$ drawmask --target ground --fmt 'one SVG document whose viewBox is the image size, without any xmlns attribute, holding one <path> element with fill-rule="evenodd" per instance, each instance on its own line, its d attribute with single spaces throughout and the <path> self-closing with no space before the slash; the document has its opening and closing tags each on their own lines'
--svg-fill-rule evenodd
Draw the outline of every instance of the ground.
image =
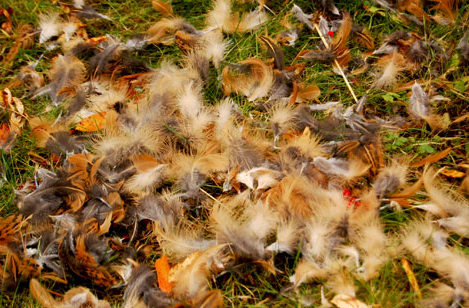
<svg viewBox="0 0 469 308">
<path fill-rule="evenodd" d="M 300 257 L 299 253 L 292 257 L 278 256 L 275 263 L 282 275 L 271 275 L 251 265 L 239 268 L 212 281 L 212 287 L 222 289 L 226 306 L 265 307 L 303 307 L 301 299 L 307 300 L 311 294 L 317 303 L 320 297 L 319 287 L 313 282 L 300 287 L 299 296 L 284 291 Z M 400 155 L 414 162 L 451 147 L 451 153 L 433 165 L 437 168 L 465 171 L 461 166 L 469 160 L 469 150 L 467 120 L 441 131 L 434 131 L 426 124 L 404 130 L 383 131 L 382 136 L 386 159 Z M 385 36 L 398 30 L 414 31 L 425 40 L 438 42 L 444 49 L 453 51 L 469 25 L 469 4 L 464 1 L 460 5 L 456 24 L 447 26 L 428 21 L 421 28 L 412 23 L 406 24 L 368 1 L 344 1 L 336 1 L 337 8 L 350 12 L 354 22 L 368 29 L 377 47 L 381 44 Z M 27 124 L 10 152 L 1 152 L 2 171 L 0 181 L 0 213 L 5 216 L 16 211 L 14 190 L 27 181 L 33 180 L 38 164 L 34 157 L 38 155 L 49 161 L 53 159 L 48 151 L 37 147 Z M 88 20 L 86 28 L 90 37 L 112 34 L 122 39 L 128 38 L 137 33 L 143 33 L 162 16 L 151 6 L 151 1 L 105 0 L 90 2 L 96 10 L 112 18 L 112 22 L 101 20 Z M 453 52 L 436 76 L 429 66 L 412 75 L 408 74 L 399 77 L 398 84 L 402 85 L 417 79 L 431 80 L 438 85 L 441 75 L 447 78 L 445 86 L 439 87 L 438 93 L 450 99 L 435 106 L 435 112 L 452 120 L 469 112 L 469 83 L 467 68 L 455 68 L 457 53 Z M 379 276 L 367 283 L 355 282 L 359 287 L 356 297 L 367 303 L 375 303 L 374 307 L 412 307 L 418 299 L 411 287 L 407 276 L 399 259 L 388 262 L 382 269 Z M 267 1 L 270 20 L 252 33 L 228 35 L 231 43 L 222 66 L 252 57 L 267 58 L 267 52 L 260 46 L 259 35 L 274 35 L 282 31 L 281 20 L 295 3 L 309 13 L 316 11 L 314 1 L 290 1 L 284 6 L 280 0 Z M 310 63 L 302 74 L 305 83 L 317 85 L 321 91 L 318 102 L 339 101 L 348 106 L 354 103 L 342 77 L 333 72 L 330 65 L 319 63 Z M 58 51 L 47 51 L 37 43 L 37 37 L 35 43 L 27 49 L 21 49 L 14 59 L 0 65 L 0 84 L 2 89 L 9 84 L 22 66 L 35 61 L 43 54 L 43 59 L 37 67 L 37 71 L 46 71 L 51 60 Z M 385 118 L 398 113 L 405 113 L 405 107 L 409 98 L 407 89 L 395 92 L 393 88 L 385 90 L 374 89 L 368 93 L 367 111 Z M 38 26 L 38 14 L 51 10 L 62 11 L 57 2 L 40 0 L 0 0 L 0 8 L 13 8 L 12 21 L 14 27 L 22 23 Z M 196 27 L 202 27 L 205 13 L 211 8 L 210 1 L 173 0 L 172 5 L 176 13 L 186 19 Z M 151 45 L 142 50 L 134 52 L 136 57 L 143 59 L 153 68 L 157 68 L 163 59 L 180 60 L 180 50 L 175 46 Z M 289 66 L 303 61 L 295 58 L 300 51 L 315 48 L 319 40 L 318 35 L 304 29 L 295 47 L 284 47 L 285 61 Z M 392 235 L 405 221 L 423 214 L 411 209 L 404 209 L 400 212 L 387 209 L 382 211 L 381 218 L 388 233 Z M 19 287 L 15 293 L 6 293 L 0 296 L 0 307 L 36 307 L 37 303 L 28 295 L 28 289 Z M 31 99 L 20 86 L 12 90 L 13 96 L 20 97 L 29 115 L 43 113 L 50 98 Z M 224 97 L 217 72 L 213 71 L 204 98 L 208 104 L 212 104 Z M 422 266 L 413 263 L 412 269 L 423 292 L 435 282 L 435 274 Z M 352 86 L 358 97 L 362 97 L 369 89 L 375 77 L 370 73 L 351 78 Z M 14 39 L 4 31 L 0 34 L 1 48 L 4 55 L 14 45 Z M 255 105 L 242 96 L 232 96 L 245 114 L 255 109 Z M 455 237 L 451 240 L 468 254 L 467 240 Z M 355 44 L 350 44 L 352 55 L 360 55 L 368 51 Z M 448 181 L 456 188 L 461 184 L 461 178 L 447 177 Z M 256 8 L 255 3 L 240 4 L 241 9 Z M 53 116 L 59 115 L 60 109 L 47 111 Z M 424 8 L 430 13 L 432 6 L 429 2 Z M 103 290 L 97 290 L 97 295 L 104 295 Z"/>
</svg>

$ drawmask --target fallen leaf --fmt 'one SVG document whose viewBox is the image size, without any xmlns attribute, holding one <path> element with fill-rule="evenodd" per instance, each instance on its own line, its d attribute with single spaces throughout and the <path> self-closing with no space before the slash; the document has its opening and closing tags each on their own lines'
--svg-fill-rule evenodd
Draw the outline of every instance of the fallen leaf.
<svg viewBox="0 0 469 308">
<path fill-rule="evenodd" d="M 6 9 L 2 8 L 0 8 L 0 15 L 4 16 L 6 19 L 6 21 L 2 22 L 1 27 L 6 33 L 11 33 L 12 31 L 12 25 L 11 16 L 13 12 L 13 9 L 11 8 Z"/>
<path fill-rule="evenodd" d="M 1 145 L 5 144 L 8 137 L 10 133 L 10 128 L 8 124 L 4 123 L 3 122 L 0 126 L 0 145 Z"/>
<path fill-rule="evenodd" d="M 309 101 L 317 99 L 320 95 L 320 89 L 315 85 L 309 85 L 305 87 L 299 87 L 299 88 L 296 101 L 299 102 Z"/>
<path fill-rule="evenodd" d="M 417 162 L 411 164 L 410 167 L 415 168 L 417 168 L 425 165 L 428 164 L 436 162 L 444 158 L 445 157 L 451 152 L 452 148 L 451 147 L 442 151 L 431 155 Z"/>
<path fill-rule="evenodd" d="M 105 118 L 106 112 L 101 112 L 92 115 L 84 119 L 78 123 L 75 129 L 75 130 L 83 132 L 93 132 L 98 131 L 104 129 L 106 122 Z"/>
<path fill-rule="evenodd" d="M 459 170 L 449 169 L 443 169 L 442 171 L 441 169 L 441 173 L 446 176 L 452 178 L 462 178 L 466 176 L 465 172 L 457 171 Z"/>
<path fill-rule="evenodd" d="M 173 284 L 169 282 L 169 277 L 170 267 L 168 261 L 168 259 L 166 255 L 164 255 L 155 261 L 155 269 L 156 269 L 159 288 L 164 292 L 169 294 L 170 292 L 171 294 Z"/>
<path fill-rule="evenodd" d="M 405 272 L 412 287 L 416 294 L 419 299 L 422 299 L 422 294 L 421 294 L 417 279 L 416 278 L 412 270 L 408 261 L 404 258 L 402 258 L 401 263 L 402 261 L 402 266 Z"/>
</svg>

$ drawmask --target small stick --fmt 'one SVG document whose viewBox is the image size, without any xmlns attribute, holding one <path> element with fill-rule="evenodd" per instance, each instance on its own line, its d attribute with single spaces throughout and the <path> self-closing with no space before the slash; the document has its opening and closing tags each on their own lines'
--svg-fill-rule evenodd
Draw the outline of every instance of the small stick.
<svg viewBox="0 0 469 308">
<path fill-rule="evenodd" d="M 338 69 L 346 84 L 354 99 L 357 104 L 359 103 L 359 101 L 356 96 L 344 72 L 337 60 L 338 59 L 334 59 L 334 63 Z M 321 32 L 317 23 L 315 23 L 313 24 L 320 37 L 326 48 L 329 48 L 329 44 L 328 43 L 323 36 Z"/>
</svg>

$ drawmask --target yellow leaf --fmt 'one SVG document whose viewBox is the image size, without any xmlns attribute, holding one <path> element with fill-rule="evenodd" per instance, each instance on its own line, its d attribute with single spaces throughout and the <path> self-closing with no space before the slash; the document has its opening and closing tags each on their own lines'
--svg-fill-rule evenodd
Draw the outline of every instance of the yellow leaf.
<svg viewBox="0 0 469 308">
<path fill-rule="evenodd" d="M 169 277 L 170 267 L 168 261 L 167 255 L 163 255 L 162 257 L 156 260 L 155 265 L 155 269 L 156 269 L 159 288 L 164 292 L 169 294 L 170 292 L 171 294 L 173 284 L 169 282 Z"/>
<path fill-rule="evenodd" d="M 463 172 L 457 170 L 451 169 L 444 169 L 440 172 L 444 175 L 448 177 L 455 178 L 461 178 L 465 176 L 466 174 Z"/>
<path fill-rule="evenodd" d="M 402 258 L 401 263 L 402 261 L 402 266 L 404 270 L 405 271 L 409 281 L 416 294 L 419 299 L 422 299 L 422 297 L 418 283 L 418 282 L 412 270 L 408 261 L 404 258 Z"/>
<path fill-rule="evenodd" d="M 102 130 L 105 126 L 106 122 L 105 118 L 106 112 L 101 112 L 92 115 L 84 119 L 78 123 L 75 129 L 78 131 L 85 132 L 94 132 L 100 130 Z"/>
</svg>

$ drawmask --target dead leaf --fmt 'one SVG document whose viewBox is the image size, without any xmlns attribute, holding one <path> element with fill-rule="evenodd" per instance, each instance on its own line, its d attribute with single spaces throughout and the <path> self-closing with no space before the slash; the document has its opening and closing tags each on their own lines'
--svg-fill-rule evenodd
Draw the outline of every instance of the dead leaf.
<svg viewBox="0 0 469 308">
<path fill-rule="evenodd" d="M 417 162 L 411 164 L 410 167 L 415 168 L 417 168 L 425 165 L 428 164 L 436 162 L 444 158 L 451 152 L 452 148 L 451 147 L 435 154 L 433 154 Z"/>
<path fill-rule="evenodd" d="M 18 27 L 16 37 L 16 41 L 10 49 L 8 53 L 3 59 L 2 64 L 8 68 L 14 64 L 14 60 L 21 48 L 25 49 L 31 47 L 34 42 L 34 26 L 27 24 L 23 24 Z M 7 71 L 9 70 L 5 70 L 5 72 Z"/>
<path fill-rule="evenodd" d="M 7 123 L 2 123 L 0 126 L 0 145 L 2 148 L 4 144 L 5 144 L 10 133 L 10 128 Z"/>
<path fill-rule="evenodd" d="M 6 21 L 2 22 L 1 27 L 6 33 L 11 33 L 12 31 L 12 26 L 11 15 L 13 14 L 13 10 L 12 8 L 4 9 L 5 8 L 0 8 L 0 15 L 5 17 L 6 19 Z"/>
<path fill-rule="evenodd" d="M 170 292 L 171 294 L 173 284 L 169 281 L 169 277 L 170 267 L 168 261 L 168 259 L 166 255 L 164 255 L 155 261 L 155 269 L 156 269 L 159 288 L 164 292 L 169 294 Z"/>
<path fill-rule="evenodd" d="M 340 308 L 368 308 L 369 306 L 352 296 L 344 294 L 337 294 L 331 301 L 334 305 Z"/>
<path fill-rule="evenodd" d="M 444 175 L 451 178 L 462 178 L 466 176 L 466 174 L 467 173 L 452 169 L 444 169 L 440 171 L 443 175 Z"/>
<path fill-rule="evenodd" d="M 408 261 L 404 258 L 402 258 L 401 263 L 402 261 L 402 266 L 405 272 L 412 287 L 416 294 L 419 299 L 422 299 L 422 294 L 421 294 L 417 279 L 416 278 L 412 270 Z"/>
<path fill-rule="evenodd" d="M 146 154 L 142 154 L 140 155 L 136 155 L 132 157 L 133 166 L 134 165 L 138 172 L 144 172 L 155 168 L 160 164 L 150 155 Z"/>
<path fill-rule="evenodd" d="M 317 99 L 320 95 L 320 89 L 315 85 L 309 85 L 305 87 L 299 87 L 299 88 L 296 101 L 299 102 L 311 101 Z"/>
<path fill-rule="evenodd" d="M 95 132 L 104 129 L 104 128 L 106 124 L 106 120 L 105 118 L 106 112 L 101 112 L 92 115 L 84 119 L 78 123 L 75 129 L 75 130 L 83 132 Z"/>
</svg>

